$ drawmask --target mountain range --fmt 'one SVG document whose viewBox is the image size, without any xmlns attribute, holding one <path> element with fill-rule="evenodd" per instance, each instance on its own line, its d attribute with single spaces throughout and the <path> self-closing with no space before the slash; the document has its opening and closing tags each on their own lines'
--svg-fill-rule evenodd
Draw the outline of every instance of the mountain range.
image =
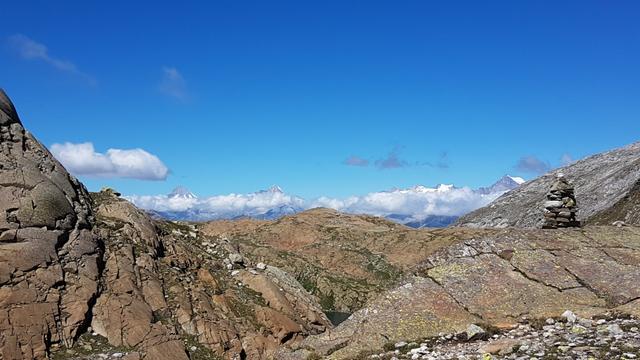
<svg viewBox="0 0 640 360">
<path fill-rule="evenodd" d="M 222 195 L 200 198 L 186 188 L 182 187 L 175 188 L 169 195 L 143 196 L 128 196 L 129 200 L 155 217 L 172 220 L 206 221 L 248 218 L 264 220 L 274 220 L 283 216 L 295 214 L 307 209 L 322 207 L 330 208 L 348 213 L 381 216 L 393 221 L 415 228 L 430 227 L 446 227 L 458 219 L 461 215 L 487 204 L 506 192 L 516 188 L 526 181 L 522 178 L 505 175 L 490 186 L 473 189 L 446 184 L 440 184 L 434 187 L 418 185 L 407 189 L 399 189 L 370 193 L 363 196 L 338 199 L 323 197 L 310 201 L 297 196 L 287 194 L 279 187 L 274 185 L 268 189 L 248 194 L 236 194 Z"/>
</svg>

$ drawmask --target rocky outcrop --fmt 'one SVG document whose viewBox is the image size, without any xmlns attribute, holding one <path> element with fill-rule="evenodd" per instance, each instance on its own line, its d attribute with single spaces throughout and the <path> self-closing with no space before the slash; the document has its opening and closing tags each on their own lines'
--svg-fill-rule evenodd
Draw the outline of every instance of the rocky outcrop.
<svg viewBox="0 0 640 360">
<path fill-rule="evenodd" d="M 502 196 L 487 206 L 472 212 L 460 218 L 453 226 L 478 227 L 506 227 L 539 228 L 543 225 L 543 217 L 539 210 L 545 195 L 559 172 L 571 179 L 575 189 L 575 195 L 580 201 L 580 209 L 577 215 L 582 222 L 609 225 L 614 221 L 625 221 L 629 224 L 640 225 L 637 209 L 637 202 L 629 200 L 639 198 L 640 170 L 640 143 L 635 143 L 625 147 L 592 156 L 551 172 L 536 179 L 528 182 Z"/>
<path fill-rule="evenodd" d="M 104 191 L 95 195 L 96 205 L 97 228 L 106 245 L 105 255 L 104 288 L 93 309 L 92 330 L 107 339 L 112 346 L 130 348 L 143 359 L 186 359 L 204 353 L 211 357 L 265 359 L 270 357 L 279 345 L 299 342 L 305 336 L 322 332 L 331 325 L 313 297 L 308 294 L 297 281 L 278 269 L 270 266 L 255 268 L 240 255 L 235 248 L 226 243 L 202 235 L 195 225 L 152 220 L 130 203 L 116 196 L 113 192 Z M 191 339 L 192 345 L 185 348 L 184 339 Z"/>
<path fill-rule="evenodd" d="M 287 354 L 284 350 L 281 358 L 302 359 L 314 354 L 334 359 L 351 359 L 401 341 L 417 341 L 444 333 L 458 333 L 473 323 L 497 329 L 510 329 L 526 319 L 542 319 L 561 316 L 566 309 L 571 309 L 581 316 L 588 317 L 612 311 L 638 315 L 640 291 L 636 285 L 640 278 L 640 230 L 635 227 L 588 227 L 584 229 L 532 230 L 509 229 L 505 230 L 471 230 L 462 238 L 428 256 L 413 269 L 415 276 L 405 279 L 404 285 L 381 295 L 334 329 L 317 336 L 310 336 Z"/>
<path fill-rule="evenodd" d="M 101 267 L 102 251 L 99 241 L 92 233 L 92 212 L 88 195 L 84 187 L 61 166 L 41 143 L 24 129 L 13 105 L 4 92 L 0 92 L 0 359 L 45 359 L 53 346 L 73 346 L 79 334 L 87 328 L 90 310 L 97 295 Z"/>
<path fill-rule="evenodd" d="M 93 332 L 106 338 L 111 346 L 136 349 L 142 359 L 168 359 L 188 360 L 183 343 L 174 328 L 154 319 L 154 313 L 167 307 L 157 264 L 158 254 L 162 252 L 161 243 L 158 238 L 156 228 L 146 216 L 129 204 L 114 197 L 108 198 L 109 194 L 103 194 L 103 198 L 96 208 L 99 224 L 97 230 L 105 241 L 106 249 L 102 291 L 95 304 L 91 324 Z"/>
</svg>

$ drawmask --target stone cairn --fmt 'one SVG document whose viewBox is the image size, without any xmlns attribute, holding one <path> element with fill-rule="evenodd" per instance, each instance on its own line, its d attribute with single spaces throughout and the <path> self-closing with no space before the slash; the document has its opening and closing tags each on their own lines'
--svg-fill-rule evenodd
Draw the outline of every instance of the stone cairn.
<svg viewBox="0 0 640 360">
<path fill-rule="evenodd" d="M 544 204 L 544 223 L 543 228 L 547 229 L 551 229 L 571 227 L 580 227 L 580 223 L 576 218 L 576 214 L 578 210 L 573 185 L 567 180 L 563 174 L 558 174 L 556 181 L 552 185 L 546 196 L 547 199 Z"/>
</svg>

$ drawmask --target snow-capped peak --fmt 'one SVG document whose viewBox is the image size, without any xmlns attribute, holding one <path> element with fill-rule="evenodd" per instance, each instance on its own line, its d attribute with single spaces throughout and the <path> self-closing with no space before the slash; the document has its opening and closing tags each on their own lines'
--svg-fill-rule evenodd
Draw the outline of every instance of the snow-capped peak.
<svg viewBox="0 0 640 360">
<path fill-rule="evenodd" d="M 421 193 L 428 192 L 433 189 L 428 188 L 422 185 L 417 185 L 411 188 L 414 192 Z"/>
<path fill-rule="evenodd" d="M 178 186 L 167 196 L 170 198 L 176 198 L 193 199 L 197 199 L 197 196 L 194 194 L 188 189 L 184 187 L 180 186 Z"/>
<path fill-rule="evenodd" d="M 453 184 L 438 184 L 436 188 L 436 190 L 440 192 L 444 192 L 449 191 L 455 188 Z"/>
<path fill-rule="evenodd" d="M 488 194 L 493 194 L 502 193 L 516 188 L 526 181 L 520 177 L 514 177 L 506 175 L 501 178 L 495 183 L 489 187 L 482 187 L 476 190 L 479 193 L 487 195 Z"/>
<path fill-rule="evenodd" d="M 276 185 L 272 185 L 267 191 L 271 193 L 283 193 L 283 191 L 280 187 Z"/>
<path fill-rule="evenodd" d="M 396 189 L 391 192 L 408 193 L 424 193 L 445 192 L 450 191 L 457 188 L 452 184 L 439 184 L 434 187 L 427 187 L 423 185 L 416 185 L 408 189 Z"/>
<path fill-rule="evenodd" d="M 505 176 L 509 178 L 519 185 L 523 184 L 523 183 L 527 181 L 521 177 L 516 177 L 508 175 Z"/>
</svg>

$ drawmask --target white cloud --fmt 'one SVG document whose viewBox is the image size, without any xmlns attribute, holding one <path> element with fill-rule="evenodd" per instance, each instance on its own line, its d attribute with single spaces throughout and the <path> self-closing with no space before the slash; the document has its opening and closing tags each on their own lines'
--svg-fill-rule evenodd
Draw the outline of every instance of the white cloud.
<svg viewBox="0 0 640 360">
<path fill-rule="evenodd" d="M 162 195 L 148 196 L 129 196 L 128 199 L 138 206 L 144 209 L 168 213 L 182 212 L 175 216 L 197 220 L 226 219 L 242 216 L 259 217 L 268 212 L 281 215 L 316 207 L 325 207 L 348 213 L 382 216 L 398 215 L 415 220 L 421 220 L 430 215 L 441 215 L 458 216 L 486 205 L 503 193 L 482 194 L 467 187 L 457 188 L 451 185 L 441 185 L 436 188 L 417 186 L 409 189 L 377 192 L 373 192 L 365 195 L 342 198 L 321 197 L 310 201 L 294 196 L 288 195 L 276 189 L 247 194 L 234 194 L 213 196 L 201 199 Z"/>
<path fill-rule="evenodd" d="M 361 214 L 367 214 L 379 216 L 386 216 L 394 214 L 399 214 L 409 216 L 416 220 L 420 220 L 430 215 L 441 215 L 458 216 L 486 205 L 502 194 L 481 194 L 467 187 L 458 188 L 448 185 L 441 185 L 435 189 L 418 186 L 410 189 L 379 192 L 374 192 L 361 196 L 355 196 L 344 199 L 322 197 L 310 203 L 307 207 L 329 207 L 343 212 Z"/>
<path fill-rule="evenodd" d="M 37 42 L 22 34 L 14 34 L 8 38 L 10 44 L 24 60 L 40 60 L 61 71 L 75 74 L 81 76 L 94 85 L 96 80 L 91 76 L 79 70 L 75 64 L 67 60 L 57 58 L 50 55 L 48 49 L 44 44 Z"/>
<path fill-rule="evenodd" d="M 180 72 L 174 67 L 163 67 L 163 76 L 159 86 L 159 90 L 166 95 L 182 101 L 188 99 L 187 85 L 186 81 Z"/>
<path fill-rule="evenodd" d="M 52 144 L 51 151 L 56 158 L 74 175 L 94 177 L 125 178 L 130 178 L 144 180 L 164 180 L 168 177 L 169 170 L 158 157 L 142 149 L 108 149 L 105 154 L 99 153 L 95 151 L 93 144 L 89 142 L 85 143 L 75 144 L 69 142 L 62 144 Z"/>
<path fill-rule="evenodd" d="M 259 216 L 272 210 L 281 213 L 291 213 L 304 209 L 305 201 L 301 198 L 283 193 L 279 188 L 274 187 L 268 190 L 245 194 L 236 194 L 220 195 L 203 198 L 186 197 L 178 195 L 162 195 L 140 196 L 135 195 L 126 197 L 132 202 L 143 209 L 164 212 L 190 212 L 189 219 L 227 219 L 242 216 Z"/>
</svg>

